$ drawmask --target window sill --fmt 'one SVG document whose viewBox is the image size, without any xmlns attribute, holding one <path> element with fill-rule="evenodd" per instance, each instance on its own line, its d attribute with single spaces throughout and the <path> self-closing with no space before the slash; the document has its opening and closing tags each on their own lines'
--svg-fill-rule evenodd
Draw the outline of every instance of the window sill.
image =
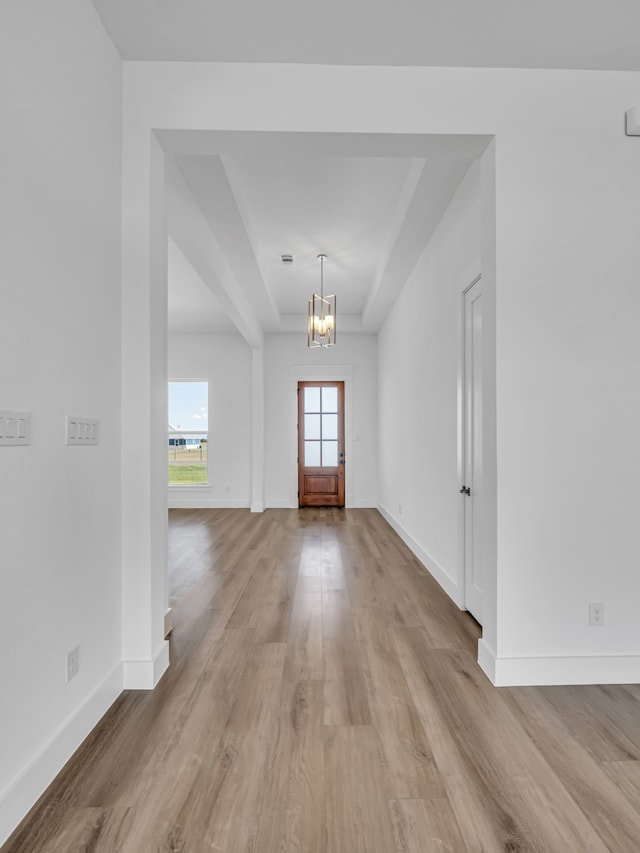
<svg viewBox="0 0 640 853">
<path fill-rule="evenodd" d="M 184 484 L 168 484 L 169 491 L 180 492 L 186 490 L 202 491 L 211 489 L 211 485 L 207 483 L 197 484 L 190 484 L 186 483 Z"/>
</svg>

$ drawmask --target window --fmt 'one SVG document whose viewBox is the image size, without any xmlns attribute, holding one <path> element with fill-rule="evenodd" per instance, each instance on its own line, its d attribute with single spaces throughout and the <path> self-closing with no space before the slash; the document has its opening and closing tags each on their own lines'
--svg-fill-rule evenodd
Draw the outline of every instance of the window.
<svg viewBox="0 0 640 853">
<path fill-rule="evenodd" d="M 208 381 L 169 381 L 168 387 L 168 481 L 171 486 L 206 484 L 208 480 Z"/>
<path fill-rule="evenodd" d="M 304 388 L 304 466 L 309 467 L 336 467 L 338 463 L 338 386 L 326 386 L 322 387 L 308 386 Z"/>
</svg>

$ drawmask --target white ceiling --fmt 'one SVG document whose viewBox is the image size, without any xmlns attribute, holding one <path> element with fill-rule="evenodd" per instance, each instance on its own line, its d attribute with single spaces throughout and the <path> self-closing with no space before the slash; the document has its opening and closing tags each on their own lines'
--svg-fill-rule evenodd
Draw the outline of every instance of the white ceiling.
<svg viewBox="0 0 640 853">
<path fill-rule="evenodd" d="M 175 244 L 173 240 L 169 239 L 168 246 L 168 280 L 169 284 L 168 305 L 168 327 L 170 333 L 181 334 L 205 334 L 214 333 L 228 334 L 236 332 L 236 327 L 181 251 Z"/>
<path fill-rule="evenodd" d="M 640 2 L 628 0 L 92 0 L 108 31 L 124 59 L 198 61 L 285 62 L 358 65 L 525 67 L 640 70 L 638 35 L 640 28 Z"/>
<path fill-rule="evenodd" d="M 400 289 L 424 249 L 472 161 L 485 148 L 489 137 L 416 137 L 346 134 L 275 134 L 201 134 L 162 131 L 158 133 L 173 164 L 169 170 L 169 232 L 174 242 L 169 253 L 169 329 L 174 332 L 229 331 L 220 320 L 222 306 L 242 334 L 255 342 L 257 325 L 264 332 L 305 333 L 308 298 L 320 289 L 319 253 L 325 254 L 324 290 L 337 296 L 339 332 L 377 333 Z M 293 255 L 292 265 L 282 265 L 281 254 Z"/>
<path fill-rule="evenodd" d="M 224 158 L 223 163 L 236 198 L 240 204 L 259 270 L 267 284 L 273 300 L 281 313 L 296 313 L 303 298 L 319 287 L 318 252 L 327 254 L 325 269 L 326 292 L 340 293 L 341 313 L 362 314 L 371 284 L 375 279 L 390 229 L 408 177 L 412 161 L 404 158 L 323 158 L 299 155 L 291 156 Z M 285 267 L 280 262 L 280 253 L 291 253 L 294 258 L 293 266 Z"/>
<path fill-rule="evenodd" d="M 412 143 L 389 151 L 374 142 L 344 148 L 324 142 L 287 147 L 241 140 L 218 146 L 192 133 L 164 140 L 179 170 L 178 185 L 213 236 L 224 273 L 208 277 L 201 258 L 188 258 L 188 227 L 183 226 L 181 246 L 169 243 L 169 329 L 174 332 L 226 332 L 261 327 L 264 332 L 304 332 L 307 299 L 319 286 L 318 253 L 326 253 L 325 292 L 337 293 L 340 330 L 375 334 L 457 187 L 478 149 L 470 150 L 454 139 L 442 140 L 440 152 L 413 150 Z M 123 59 L 137 60 L 288 62 L 344 64 L 640 69 L 640 2 L 636 0 L 342 0 L 134 0 L 92 0 Z M 280 253 L 292 253 L 295 264 L 286 268 L 280 264 Z M 241 293 L 237 299 L 229 293 L 228 281 Z"/>
<path fill-rule="evenodd" d="M 341 157 L 304 154 L 258 155 L 236 156 L 178 156 L 177 163 L 228 264 L 266 332 L 304 330 L 306 305 L 311 293 L 320 290 L 320 267 L 317 254 L 325 254 L 324 273 L 325 293 L 337 295 L 341 331 L 376 332 L 396 294 L 393 284 L 402 278 L 395 275 L 400 264 L 406 273 L 412 268 L 470 164 L 470 159 L 456 158 L 433 163 L 422 158 L 394 157 Z M 372 293 L 386 294 L 384 310 L 372 313 Z M 293 255 L 292 265 L 282 265 L 281 254 Z"/>
</svg>

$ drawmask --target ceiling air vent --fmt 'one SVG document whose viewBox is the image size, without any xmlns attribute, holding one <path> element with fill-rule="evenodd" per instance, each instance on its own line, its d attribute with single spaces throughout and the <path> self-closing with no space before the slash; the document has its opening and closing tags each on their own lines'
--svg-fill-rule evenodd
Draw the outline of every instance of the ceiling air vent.
<svg viewBox="0 0 640 853">
<path fill-rule="evenodd" d="M 292 254 L 288 254 L 280 254 L 281 264 L 285 265 L 289 265 L 293 264 L 294 259 Z"/>
</svg>

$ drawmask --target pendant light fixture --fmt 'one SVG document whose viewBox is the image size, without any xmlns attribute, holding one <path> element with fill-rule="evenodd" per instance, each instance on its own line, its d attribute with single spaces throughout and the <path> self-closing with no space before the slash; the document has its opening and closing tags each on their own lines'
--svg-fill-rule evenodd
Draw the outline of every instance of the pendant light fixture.
<svg viewBox="0 0 640 853">
<path fill-rule="evenodd" d="M 320 295 L 314 293 L 308 302 L 308 333 L 307 344 L 308 348 L 319 347 L 329 347 L 335 345 L 336 327 L 336 295 L 324 296 L 323 270 L 326 255 L 320 253 L 317 257 L 320 262 Z"/>
</svg>

